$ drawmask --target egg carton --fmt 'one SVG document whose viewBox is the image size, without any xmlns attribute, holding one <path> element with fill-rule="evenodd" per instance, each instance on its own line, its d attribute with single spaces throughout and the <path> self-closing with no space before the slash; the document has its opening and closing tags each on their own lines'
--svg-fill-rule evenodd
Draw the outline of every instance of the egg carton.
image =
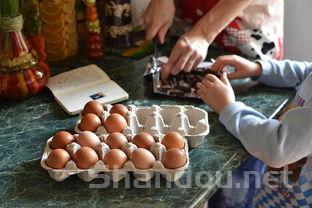
<svg viewBox="0 0 312 208">
<path fill-rule="evenodd" d="M 210 130 L 208 119 L 208 114 L 205 110 L 189 105 L 153 105 L 149 107 L 141 107 L 133 105 L 126 106 L 129 111 L 125 117 L 129 126 L 121 133 L 128 135 L 136 134 L 143 131 L 148 132 L 153 135 L 163 135 L 169 132 L 175 131 L 186 137 L 190 147 L 194 148 L 202 144 L 206 135 L 208 135 Z M 103 113 L 101 120 L 104 120 L 110 115 L 109 112 L 112 107 L 113 106 L 109 104 L 105 104 L 103 108 L 108 110 Z M 98 135 L 107 134 L 107 132 L 104 126 L 100 126 L 95 133 Z M 76 124 L 75 131 L 78 133 L 82 133 L 78 126 L 82 118 L 81 112 Z"/>
<path fill-rule="evenodd" d="M 67 163 L 63 169 L 54 169 L 46 165 L 46 161 L 49 155 L 52 150 L 50 147 L 50 143 L 53 137 L 49 138 L 47 141 L 41 161 L 41 167 L 49 172 L 50 177 L 59 182 L 64 180 L 72 175 L 76 175 L 84 181 L 89 182 L 94 179 L 97 178 L 99 173 L 105 173 L 113 182 L 117 182 L 125 178 L 126 174 L 131 172 L 137 180 L 145 182 L 149 180 L 154 177 L 155 173 L 160 173 L 166 180 L 171 181 L 175 181 L 182 177 L 184 171 L 188 168 L 189 164 L 189 158 L 188 145 L 186 141 L 183 150 L 186 156 L 187 160 L 184 166 L 177 169 L 169 169 L 165 168 L 161 161 L 161 156 L 165 149 L 160 149 L 154 148 L 154 154 L 156 161 L 153 168 L 145 170 L 137 169 L 134 165 L 132 161 L 128 160 L 124 165 L 122 169 L 114 170 L 108 169 L 105 165 L 102 159 L 103 159 L 105 155 L 110 149 L 108 145 L 104 142 L 107 136 L 108 135 L 102 135 L 100 138 L 101 141 L 95 150 L 98 155 L 100 160 L 92 167 L 88 169 L 81 169 L 77 167 L 75 162 L 72 160 L 74 154 L 80 147 L 79 143 L 74 142 L 67 145 L 66 149 L 69 153 L 71 157 L 71 160 Z M 161 144 L 162 136 L 154 136 L 156 142 L 153 146 L 158 146 L 155 144 Z M 125 144 L 132 148 L 137 148 L 131 141 L 133 137 L 128 138 L 129 143 Z M 130 152 L 126 152 L 129 160 Z"/>
</svg>

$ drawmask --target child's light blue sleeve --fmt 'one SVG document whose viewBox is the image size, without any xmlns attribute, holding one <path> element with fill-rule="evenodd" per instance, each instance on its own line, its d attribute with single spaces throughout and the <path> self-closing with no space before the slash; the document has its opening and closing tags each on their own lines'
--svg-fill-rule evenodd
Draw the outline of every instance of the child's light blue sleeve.
<svg viewBox="0 0 312 208">
<path fill-rule="evenodd" d="M 304 107 L 292 109 L 286 113 L 281 121 L 273 119 L 267 119 L 265 116 L 240 102 L 235 102 L 235 103 L 228 105 L 220 114 L 219 120 L 234 136 L 238 138 L 247 150 L 250 153 L 263 161 L 268 165 L 274 167 L 281 167 L 299 160 L 311 154 L 312 152 L 312 130 L 311 126 L 312 122 L 312 107 Z"/>
<path fill-rule="evenodd" d="M 262 74 L 256 81 L 263 83 L 270 86 L 279 87 L 298 87 L 304 80 L 308 75 L 308 74 L 312 72 L 312 63 L 306 62 L 299 62 L 287 60 L 279 61 L 275 60 L 263 61 L 260 60 L 255 62 L 259 63 L 262 67 Z"/>
</svg>

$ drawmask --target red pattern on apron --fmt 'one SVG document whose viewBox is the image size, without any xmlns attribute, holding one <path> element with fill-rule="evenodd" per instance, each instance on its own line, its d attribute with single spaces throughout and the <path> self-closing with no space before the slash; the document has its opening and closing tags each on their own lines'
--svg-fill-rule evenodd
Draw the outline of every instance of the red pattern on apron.
<svg viewBox="0 0 312 208">
<path fill-rule="evenodd" d="M 282 59 L 283 55 L 283 43 L 282 38 L 276 39 L 272 39 L 268 36 L 263 37 L 261 40 L 250 39 L 250 34 L 253 29 L 262 30 L 258 28 L 246 28 L 249 32 L 244 29 L 240 27 L 242 21 L 238 16 L 215 38 L 214 42 L 219 47 L 229 51 L 233 53 L 239 54 L 246 55 L 251 58 L 262 58 L 265 56 L 272 57 L 278 59 Z M 208 12 L 220 1 L 218 0 L 180 0 L 178 6 L 178 17 L 193 25 L 195 24 Z M 261 41 L 271 43 L 273 40 L 275 44 L 274 48 L 270 48 L 271 53 L 262 54 L 261 52 L 263 47 Z M 253 47 L 257 47 L 257 50 L 254 50 Z M 261 56 L 256 56 L 257 53 Z M 255 55 L 255 51 L 257 51 Z"/>
</svg>

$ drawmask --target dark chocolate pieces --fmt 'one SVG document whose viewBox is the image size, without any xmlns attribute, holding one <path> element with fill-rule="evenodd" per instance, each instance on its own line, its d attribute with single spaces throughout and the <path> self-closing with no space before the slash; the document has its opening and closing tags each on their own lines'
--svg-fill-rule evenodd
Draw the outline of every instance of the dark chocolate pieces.
<svg viewBox="0 0 312 208">
<path fill-rule="evenodd" d="M 219 78 L 219 75 L 218 75 L 214 73 L 208 68 L 198 68 L 193 70 L 189 73 L 183 72 L 181 72 L 175 76 L 171 75 L 169 76 L 168 80 L 159 80 L 159 84 L 157 85 L 157 89 L 162 92 L 168 95 L 176 97 L 197 97 L 196 93 L 197 87 L 196 88 L 197 83 L 202 81 L 207 74 L 213 74 Z"/>
</svg>

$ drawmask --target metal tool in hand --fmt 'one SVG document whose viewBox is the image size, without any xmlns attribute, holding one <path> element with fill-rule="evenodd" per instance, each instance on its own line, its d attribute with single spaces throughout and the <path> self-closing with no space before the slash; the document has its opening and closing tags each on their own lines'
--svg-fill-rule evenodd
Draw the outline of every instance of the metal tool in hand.
<svg viewBox="0 0 312 208">
<path fill-rule="evenodd" d="M 151 66 L 153 73 L 157 71 L 159 71 L 160 67 L 159 62 L 157 56 L 158 58 L 158 44 L 157 39 L 154 38 L 153 41 L 153 54 L 150 61 L 151 65 Z"/>
</svg>

